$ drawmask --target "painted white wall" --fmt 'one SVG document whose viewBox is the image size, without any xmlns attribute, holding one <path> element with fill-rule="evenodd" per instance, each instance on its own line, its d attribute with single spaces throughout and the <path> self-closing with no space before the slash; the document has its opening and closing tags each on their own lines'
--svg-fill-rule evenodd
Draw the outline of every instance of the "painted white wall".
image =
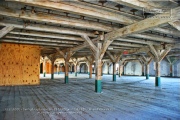
<svg viewBox="0 0 180 120">
<path fill-rule="evenodd" d="M 167 60 L 162 60 L 161 63 L 161 76 L 169 76 L 170 74 L 170 66 L 169 62 L 165 61 Z"/>
<path fill-rule="evenodd" d="M 135 61 L 131 62 L 128 62 L 125 67 L 125 74 L 128 75 L 142 75 L 142 67 L 140 63 L 138 62 L 133 62 Z"/>
<path fill-rule="evenodd" d="M 104 63 L 103 68 L 103 73 L 107 74 L 108 72 L 108 67 L 107 63 Z"/>
</svg>

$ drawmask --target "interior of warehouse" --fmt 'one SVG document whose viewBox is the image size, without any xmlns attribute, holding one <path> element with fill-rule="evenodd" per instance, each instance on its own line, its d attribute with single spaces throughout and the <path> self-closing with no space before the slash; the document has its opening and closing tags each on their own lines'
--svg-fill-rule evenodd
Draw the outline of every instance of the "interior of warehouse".
<svg viewBox="0 0 180 120">
<path fill-rule="evenodd" d="M 74 0 L 1 0 L 0 3 L 0 118 L 3 120 L 67 120 L 105 120 L 158 119 L 180 119 L 180 78 L 180 0 Z"/>
</svg>

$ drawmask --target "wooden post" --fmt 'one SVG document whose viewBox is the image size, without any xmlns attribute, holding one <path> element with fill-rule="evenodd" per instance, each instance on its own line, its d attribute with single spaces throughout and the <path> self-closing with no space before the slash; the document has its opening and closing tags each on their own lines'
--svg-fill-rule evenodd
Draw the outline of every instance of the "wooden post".
<svg viewBox="0 0 180 120">
<path fill-rule="evenodd" d="M 149 79 L 149 64 L 146 64 L 146 79 Z"/>
<path fill-rule="evenodd" d="M 89 78 L 92 78 L 92 64 L 93 63 L 89 62 Z"/>
<path fill-rule="evenodd" d="M 101 93 L 102 89 L 102 80 L 101 73 L 102 69 L 101 71 L 102 67 L 102 64 L 101 66 L 102 62 L 100 58 L 99 59 L 100 55 L 100 51 L 98 49 L 95 53 L 96 56 L 95 57 L 96 61 L 95 59 L 96 65 L 96 72 L 95 87 L 95 92 L 100 93 Z M 97 48 L 100 49 L 101 49 L 102 45 L 102 43 L 97 43 Z"/>
<path fill-rule="evenodd" d="M 125 69 L 124 67 L 126 66 L 122 65 L 122 75 L 125 75 L 125 71 L 124 73 Z"/>
<path fill-rule="evenodd" d="M 173 73 L 172 70 L 173 72 L 172 64 L 170 64 L 170 77 L 174 76 L 173 75 Z"/>
<path fill-rule="evenodd" d="M 101 60 L 97 58 L 96 61 L 96 74 L 95 87 L 95 92 L 101 93 L 102 87 L 101 83 L 102 79 L 101 74 L 101 67 L 102 69 L 101 64 L 102 64 Z"/>
<path fill-rule="evenodd" d="M 43 62 L 43 76 L 46 77 L 46 61 L 44 57 Z"/>
<path fill-rule="evenodd" d="M 90 68 L 88 60 L 86 63 L 87 69 L 88 73 L 87 71 L 88 74 L 88 76 L 90 71 L 89 70 Z M 85 70 L 86 70 L 86 69 L 85 68 Z"/>
<path fill-rule="evenodd" d="M 71 75 L 73 70 L 72 68 L 73 64 L 70 64 L 70 69 Z"/>
<path fill-rule="evenodd" d="M 118 55 L 117 56 L 113 55 L 108 51 L 106 52 L 110 59 L 113 64 L 113 81 L 116 81 L 116 63 L 119 62 L 121 55 L 122 57 L 122 52 L 118 53 Z"/>
<path fill-rule="evenodd" d="M 65 83 L 66 85 L 69 81 L 68 77 L 69 73 L 69 61 L 71 57 L 75 52 L 69 51 L 71 50 L 65 51 L 64 52 L 60 50 L 57 48 L 56 47 L 57 52 L 63 56 L 64 57 L 65 65 L 65 76 L 64 81 L 65 79 Z"/>
<path fill-rule="evenodd" d="M 54 79 L 54 63 L 56 59 L 56 54 L 52 54 L 48 56 L 47 56 L 51 61 L 51 79 Z"/>
<path fill-rule="evenodd" d="M 60 65 L 61 64 L 57 64 L 57 73 L 59 76 L 60 67 L 59 69 Z"/>
<path fill-rule="evenodd" d="M 160 86 L 161 84 L 160 75 L 161 77 L 160 72 L 160 68 L 161 70 L 160 65 L 161 62 L 156 62 L 156 73 L 155 86 Z"/>
<path fill-rule="evenodd" d="M 101 69 L 101 76 L 103 76 L 103 66 L 104 64 L 102 60 Z"/>
<path fill-rule="evenodd" d="M 177 60 L 177 59 L 170 56 L 166 56 L 167 59 L 170 65 L 170 77 L 174 76 L 173 75 L 173 65 Z"/>
<path fill-rule="evenodd" d="M 108 64 L 108 74 L 110 74 L 109 71 L 110 64 Z"/>
<path fill-rule="evenodd" d="M 118 72 L 119 77 L 121 77 L 121 65 L 119 61 L 119 65 Z"/>
<path fill-rule="evenodd" d="M 69 69 L 69 60 L 65 60 L 65 83 L 66 85 L 69 81 L 68 82 Z"/>
<path fill-rule="evenodd" d="M 142 76 L 146 75 L 144 73 L 144 63 L 140 64 L 142 65 Z"/>
<path fill-rule="evenodd" d="M 74 64 L 75 75 L 77 78 L 77 64 Z"/>
<path fill-rule="evenodd" d="M 113 81 L 116 81 L 116 64 L 117 63 L 113 62 Z"/>
<path fill-rule="evenodd" d="M 119 62 L 119 77 L 123 76 L 122 75 L 123 64 L 122 66 Z"/>
<path fill-rule="evenodd" d="M 161 51 L 157 49 L 157 46 L 149 45 L 151 52 L 154 56 L 154 59 L 156 63 L 156 73 L 155 82 L 155 86 L 161 86 L 161 78 L 160 80 L 161 73 L 160 68 L 161 70 L 160 65 L 161 62 L 171 49 L 173 46 L 171 45 L 165 45 L 165 49 L 161 50 Z"/>
<path fill-rule="evenodd" d="M 54 61 L 56 60 L 52 59 L 51 62 L 51 78 L 53 81 L 54 77 Z"/>
</svg>

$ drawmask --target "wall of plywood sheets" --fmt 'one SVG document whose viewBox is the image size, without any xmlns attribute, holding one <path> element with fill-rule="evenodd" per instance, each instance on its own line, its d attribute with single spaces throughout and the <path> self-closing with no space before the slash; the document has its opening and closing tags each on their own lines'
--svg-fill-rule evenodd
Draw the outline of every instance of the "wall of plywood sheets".
<svg viewBox="0 0 180 120">
<path fill-rule="evenodd" d="M 0 85 L 36 85 L 40 83 L 39 77 L 40 65 L 39 61 L 40 57 L 40 50 L 39 46 L 31 45 L 18 44 L 2 43 L 0 49 Z"/>
</svg>

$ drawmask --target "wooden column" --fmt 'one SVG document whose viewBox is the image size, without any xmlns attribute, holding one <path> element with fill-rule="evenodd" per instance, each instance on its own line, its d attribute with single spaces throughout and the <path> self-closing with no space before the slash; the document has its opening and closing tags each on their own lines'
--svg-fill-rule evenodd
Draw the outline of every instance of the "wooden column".
<svg viewBox="0 0 180 120">
<path fill-rule="evenodd" d="M 173 67 L 172 69 L 173 65 L 171 63 L 170 65 L 170 77 L 174 76 L 173 75 Z"/>
<path fill-rule="evenodd" d="M 161 86 L 161 79 L 160 78 L 161 74 L 160 71 L 161 73 L 160 68 L 161 70 L 160 64 L 161 62 L 171 49 L 173 46 L 174 45 L 165 45 L 163 50 L 159 50 L 158 51 L 157 46 L 150 45 L 149 44 L 150 51 L 151 49 L 151 54 L 153 54 L 154 58 L 155 63 L 156 61 L 156 73 L 155 82 L 155 86 Z M 158 46 L 158 47 L 162 47 L 160 46 Z"/>
<path fill-rule="evenodd" d="M 160 78 L 161 74 L 160 75 L 161 71 L 160 64 L 162 62 L 156 62 L 156 73 L 155 86 L 161 86 L 161 82 Z"/>
<path fill-rule="evenodd" d="M 121 64 L 119 62 L 118 74 L 120 78 L 121 76 Z"/>
<path fill-rule="evenodd" d="M 167 59 L 170 65 L 170 77 L 174 76 L 173 75 L 173 64 L 178 60 L 174 57 L 170 56 L 166 56 Z"/>
<path fill-rule="evenodd" d="M 124 65 L 121 65 L 121 75 L 124 75 Z"/>
<path fill-rule="evenodd" d="M 51 60 L 51 79 L 54 79 L 54 64 L 55 60 L 53 60 L 55 59 Z"/>
<path fill-rule="evenodd" d="M 113 62 L 113 81 L 116 81 L 116 64 L 117 63 Z"/>
<path fill-rule="evenodd" d="M 104 63 L 102 61 L 101 68 L 101 76 L 103 76 L 103 67 Z"/>
<path fill-rule="evenodd" d="M 75 75 L 77 78 L 77 64 L 74 64 Z"/>
<path fill-rule="evenodd" d="M 146 64 L 146 79 L 149 79 L 149 64 Z"/>
<path fill-rule="evenodd" d="M 121 55 L 122 57 L 122 52 L 118 53 L 118 55 L 114 55 L 112 54 L 108 51 L 106 52 L 110 59 L 113 65 L 113 81 L 116 81 L 116 63 L 119 62 Z"/>
<path fill-rule="evenodd" d="M 87 68 L 88 73 L 87 71 L 88 75 L 89 75 L 90 71 L 89 72 L 90 65 L 89 67 L 89 62 L 86 62 Z"/>
<path fill-rule="evenodd" d="M 65 83 L 66 85 L 69 81 L 68 82 L 69 69 L 69 60 L 65 60 Z"/>
<path fill-rule="evenodd" d="M 123 76 L 122 75 L 123 64 L 122 66 L 119 62 L 119 77 Z"/>
<path fill-rule="evenodd" d="M 70 64 L 70 71 L 72 75 L 72 71 L 73 69 L 72 68 L 73 64 Z"/>
<path fill-rule="evenodd" d="M 102 70 L 102 60 L 100 58 L 100 52 L 98 49 L 95 53 L 95 57 L 96 61 L 95 59 L 96 67 L 96 72 L 95 87 L 95 92 L 100 93 L 101 93 L 102 89 L 102 80 L 101 73 L 102 75 L 101 71 L 102 72 L 101 68 Z M 103 44 L 99 42 L 98 44 L 97 42 L 97 48 L 100 49 L 101 49 L 102 45 Z"/>
<path fill-rule="evenodd" d="M 146 75 L 144 73 L 144 63 L 140 64 L 142 65 L 142 76 Z"/>
<path fill-rule="evenodd" d="M 109 75 L 109 70 L 110 64 L 108 64 L 108 73 Z"/>
<path fill-rule="evenodd" d="M 92 78 L 92 64 L 93 63 L 89 62 L 89 78 Z"/>
<path fill-rule="evenodd" d="M 52 55 L 47 56 L 51 61 L 51 79 L 54 79 L 54 63 L 56 59 L 56 55 L 54 54 L 50 54 Z"/>
<path fill-rule="evenodd" d="M 62 51 L 57 48 L 56 47 L 57 52 L 63 56 L 64 57 L 65 65 L 65 77 L 64 80 L 66 85 L 69 81 L 69 77 L 68 79 L 69 75 L 68 77 L 69 73 L 69 61 L 71 57 L 75 52 L 69 51 L 71 50 L 63 51 Z"/>
<path fill-rule="evenodd" d="M 43 76 L 46 77 L 46 61 L 44 57 L 43 62 Z"/>
<path fill-rule="evenodd" d="M 62 70 L 62 66 L 60 64 L 60 69 L 59 74 L 60 74 Z"/>
<path fill-rule="evenodd" d="M 76 78 L 77 76 L 77 72 L 78 72 L 77 68 L 79 63 L 78 64 L 78 59 L 76 58 L 72 59 L 71 59 L 74 65 L 74 71 Z"/>
<path fill-rule="evenodd" d="M 81 73 L 81 63 L 79 66 L 79 72 L 77 73 Z"/>
<path fill-rule="evenodd" d="M 90 56 L 86 57 L 87 62 L 86 63 L 88 67 L 88 70 L 89 78 L 92 78 L 92 65 L 94 61 L 94 57 L 93 56 Z"/>
<path fill-rule="evenodd" d="M 96 73 L 95 86 L 95 92 L 101 93 L 102 89 L 102 85 L 101 81 L 102 81 L 101 73 L 102 65 L 101 66 L 102 63 L 100 59 L 98 58 L 96 58 Z"/>
</svg>

